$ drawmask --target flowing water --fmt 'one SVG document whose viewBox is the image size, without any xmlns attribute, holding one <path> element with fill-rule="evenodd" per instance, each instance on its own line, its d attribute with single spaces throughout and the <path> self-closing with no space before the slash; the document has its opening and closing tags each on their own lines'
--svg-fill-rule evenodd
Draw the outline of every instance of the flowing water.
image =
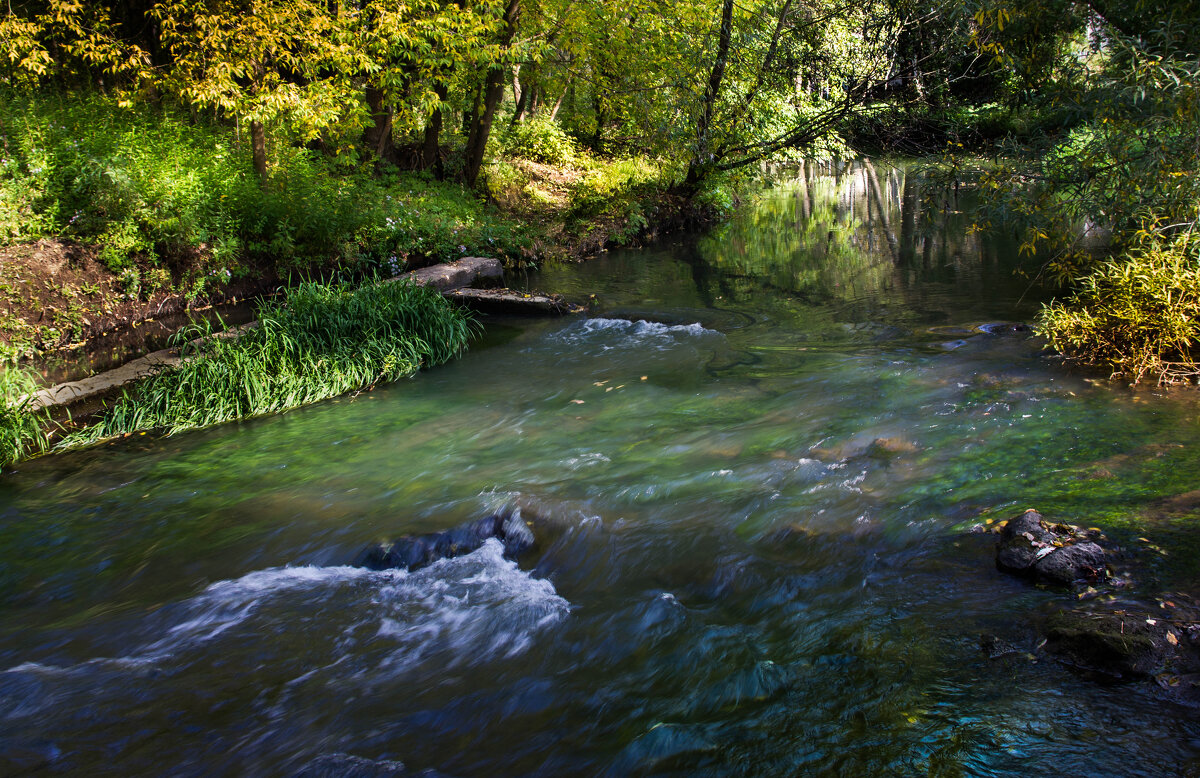
<svg viewBox="0 0 1200 778">
<path fill-rule="evenodd" d="M 899 169 L 850 166 L 785 181 L 717 233 L 541 273 L 532 284 L 594 301 L 590 318 L 491 322 L 487 336 L 460 361 L 393 385 L 289 413 L 165 439 L 139 436 L 95 449 L 26 462 L 0 479 L 0 773 L 226 775 L 1172 775 L 1200 771 L 1200 723 L 1193 711 L 1163 702 L 1149 683 L 1105 687 L 1080 678 L 1038 650 L 1029 615 L 1071 601 L 1072 595 L 1035 588 L 994 571 L 990 538 L 963 530 L 981 515 L 1003 517 L 1032 504 L 1054 518 L 1088 523 L 1137 551 L 1139 581 L 1158 590 L 1194 590 L 1199 577 L 1187 512 L 1147 508 L 1200 485 L 1195 399 L 1132 392 L 1068 372 L 1011 322 L 1029 319 L 1044 295 L 1010 271 L 1016 244 L 969 233 L 954 193 L 922 192 L 920 176 Z M 451 527 L 501 507 L 522 511 L 540 544 L 517 563 L 504 559 L 498 542 L 412 573 L 346 566 L 369 542 Z M 978 648 L 981 633 L 1016 644 L 1017 654 L 994 661 Z"/>
</svg>

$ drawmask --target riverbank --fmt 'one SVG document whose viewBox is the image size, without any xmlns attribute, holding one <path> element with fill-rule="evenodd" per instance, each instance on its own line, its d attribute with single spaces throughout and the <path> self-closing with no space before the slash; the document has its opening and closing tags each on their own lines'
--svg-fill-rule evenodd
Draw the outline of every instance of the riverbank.
<svg viewBox="0 0 1200 778">
<path fill-rule="evenodd" d="M 0 110 L 0 357 L 45 367 L 56 357 L 104 339 L 136 338 L 137 330 L 169 316 L 268 294 L 308 279 L 389 277 L 409 269 L 470 255 L 498 257 L 510 268 L 522 268 L 550 259 L 577 259 L 615 246 L 634 245 L 659 233 L 717 215 L 733 201 L 723 190 L 692 204 L 670 194 L 670 175 L 660 162 L 646 157 L 602 158 L 582 152 L 561 138 L 555 155 L 548 156 L 539 136 L 499 134 L 478 188 L 367 162 L 331 148 L 276 147 L 268 180 L 262 185 L 253 169 L 247 141 L 233 129 L 168 109 L 129 111 L 102 97 L 8 96 Z M 534 132 L 559 132 L 552 124 Z"/>
</svg>

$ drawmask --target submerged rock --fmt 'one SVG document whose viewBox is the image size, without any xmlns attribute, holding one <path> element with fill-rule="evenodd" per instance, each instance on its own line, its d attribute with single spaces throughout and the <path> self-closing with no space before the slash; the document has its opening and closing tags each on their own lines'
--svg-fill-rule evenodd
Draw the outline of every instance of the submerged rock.
<svg viewBox="0 0 1200 778">
<path fill-rule="evenodd" d="M 363 551 L 353 565 L 376 570 L 396 568 L 414 570 L 425 567 L 441 559 L 464 555 L 479 549 L 488 539 L 495 538 L 504 543 L 504 556 L 513 560 L 536 544 L 534 535 L 518 512 L 494 514 L 445 531 L 417 536 L 404 536 L 392 542 L 372 546 Z"/>
<path fill-rule="evenodd" d="M 1200 633 L 1194 626 L 1131 604 L 1119 611 L 1100 609 L 1059 610 L 1042 618 L 1040 628 L 1046 639 L 1045 648 L 1066 664 L 1100 680 L 1119 681 L 1154 678 L 1176 701 L 1193 705 L 1200 702 Z"/>
<path fill-rule="evenodd" d="M 1078 534 L 1075 529 L 1064 525 L 1049 525 L 1038 511 L 1030 509 L 1011 519 L 1002 527 L 996 549 L 996 565 L 1001 571 L 1067 587 L 1079 580 L 1094 583 L 1104 580 L 1107 576 L 1105 553 L 1100 546 Z"/>
<path fill-rule="evenodd" d="M 916 444 L 902 437 L 877 437 L 867 449 L 866 456 L 878 459 L 888 459 L 901 455 L 919 452 L 921 448 Z"/>
<path fill-rule="evenodd" d="M 975 326 L 977 331 L 992 335 L 1002 335 L 1024 333 L 1032 332 L 1030 326 L 1026 324 L 1018 322 L 990 322 Z"/>
</svg>

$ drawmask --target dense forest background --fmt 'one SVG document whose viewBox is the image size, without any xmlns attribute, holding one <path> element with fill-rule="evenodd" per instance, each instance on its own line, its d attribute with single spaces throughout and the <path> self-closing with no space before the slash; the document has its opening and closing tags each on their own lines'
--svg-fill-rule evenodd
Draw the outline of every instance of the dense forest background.
<svg viewBox="0 0 1200 778">
<path fill-rule="evenodd" d="M 737 0 L 569 0 L 358 0 L 32 0 L 12 0 L 0 14 L 0 240 L 12 245 L 52 236 L 87 242 L 132 296 L 166 288 L 196 296 L 232 278 L 317 265 L 398 268 L 405 262 L 489 252 L 515 262 L 548 253 L 554 239 L 606 218 L 605 240 L 625 240 L 665 222 L 720 216 L 762 162 L 871 153 L 940 157 L 942 173 L 992 193 L 978 228 L 1018 225 L 1032 272 L 1073 286 L 1076 296 L 1047 310 L 1042 329 L 1059 350 L 1130 376 L 1188 380 L 1200 293 L 1195 231 L 1200 193 L 1200 5 L 1194 0 Z M 1098 253 L 1084 237 L 1105 235 L 1108 249 Z"/>
</svg>

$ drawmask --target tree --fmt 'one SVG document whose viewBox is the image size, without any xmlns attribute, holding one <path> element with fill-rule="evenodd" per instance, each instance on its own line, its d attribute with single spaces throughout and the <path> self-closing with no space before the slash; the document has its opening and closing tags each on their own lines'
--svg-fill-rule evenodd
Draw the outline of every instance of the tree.
<svg viewBox="0 0 1200 778">
<path fill-rule="evenodd" d="M 161 41 L 173 65 L 158 83 L 190 105 L 216 110 L 249 128 L 254 167 L 265 184 L 268 173 L 266 127 L 273 122 L 286 122 L 298 137 L 310 139 L 337 123 L 363 121 L 352 85 L 354 76 L 371 68 L 371 61 L 347 42 L 341 8 L 319 0 L 165 0 L 154 7 L 152 14 L 161 26 Z"/>
</svg>

